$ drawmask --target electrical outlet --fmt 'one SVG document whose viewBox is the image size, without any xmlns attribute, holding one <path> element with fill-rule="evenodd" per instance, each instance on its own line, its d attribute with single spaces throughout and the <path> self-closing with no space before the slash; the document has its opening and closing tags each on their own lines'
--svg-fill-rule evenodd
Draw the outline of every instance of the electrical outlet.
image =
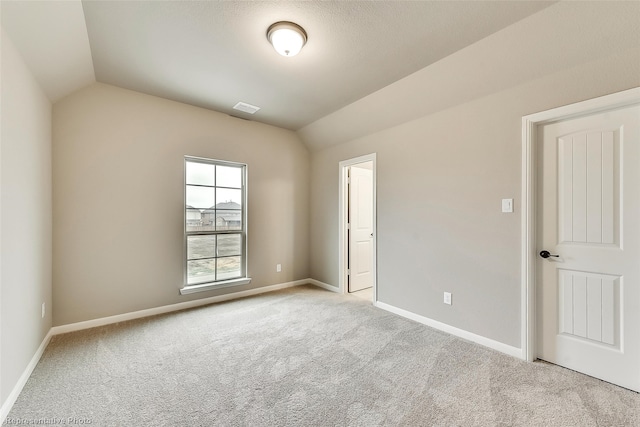
<svg viewBox="0 0 640 427">
<path fill-rule="evenodd" d="M 282 267 L 281 264 L 277 264 L 276 268 L 276 272 L 280 272 L 282 271 Z"/>
<path fill-rule="evenodd" d="M 45 311 L 46 313 L 45 307 L 46 307 L 44 302 L 43 301 L 41 308 L 41 317 L 44 318 L 45 316 Z"/>
<path fill-rule="evenodd" d="M 444 292 L 444 303 L 450 305 L 452 304 L 452 294 L 448 292 Z"/>
</svg>

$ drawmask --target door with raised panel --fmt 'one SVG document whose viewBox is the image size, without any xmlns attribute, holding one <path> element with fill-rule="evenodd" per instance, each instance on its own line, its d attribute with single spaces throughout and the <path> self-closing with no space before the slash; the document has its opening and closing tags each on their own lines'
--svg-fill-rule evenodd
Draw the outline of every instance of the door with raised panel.
<svg viewBox="0 0 640 427">
<path fill-rule="evenodd" d="M 356 292 L 373 286 L 373 179 L 372 162 L 367 162 L 361 167 L 355 165 L 350 168 L 349 203 L 349 292 Z"/>
<path fill-rule="evenodd" d="M 640 106 L 633 106 L 545 125 L 538 128 L 538 219 L 537 234 L 538 250 L 536 296 L 537 357 L 636 391 L 640 391 Z"/>
</svg>

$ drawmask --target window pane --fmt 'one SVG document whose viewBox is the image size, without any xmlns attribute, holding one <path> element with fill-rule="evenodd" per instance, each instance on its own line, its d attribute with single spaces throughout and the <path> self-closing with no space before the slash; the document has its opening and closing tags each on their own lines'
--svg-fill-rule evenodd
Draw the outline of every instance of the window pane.
<svg viewBox="0 0 640 427">
<path fill-rule="evenodd" d="M 187 206 L 186 211 L 186 221 L 188 226 L 191 225 L 199 225 L 201 224 L 202 216 L 201 210 L 193 208 L 189 206 Z"/>
<path fill-rule="evenodd" d="M 241 188 L 242 182 L 242 169 L 238 167 L 217 166 L 216 174 L 217 186 L 226 187 Z"/>
<path fill-rule="evenodd" d="M 215 281 L 216 258 L 211 259 L 190 261 L 187 262 L 187 283 L 191 285 L 192 284 L 211 282 Z"/>
<path fill-rule="evenodd" d="M 217 265 L 218 271 L 217 276 L 217 280 L 223 280 L 241 277 L 241 256 L 232 257 L 218 258 Z"/>
<path fill-rule="evenodd" d="M 242 212 L 241 210 L 242 194 L 241 190 L 236 190 L 220 188 L 217 189 L 216 218 L 216 230 L 242 230 Z"/>
<path fill-rule="evenodd" d="M 220 231 L 231 230 L 242 230 L 242 218 L 241 211 L 222 211 L 218 210 L 216 216 L 216 230 Z"/>
<path fill-rule="evenodd" d="M 214 186 L 215 184 L 215 165 L 193 162 L 186 162 L 186 183 L 189 184 L 207 185 Z"/>
<path fill-rule="evenodd" d="M 218 188 L 216 198 L 216 204 L 218 209 L 241 209 L 242 199 L 242 194 L 241 190 Z"/>
<path fill-rule="evenodd" d="M 186 185 L 186 201 L 187 209 L 191 208 L 200 209 L 205 209 L 212 208 L 215 203 L 215 188 L 209 187 L 201 187 Z"/>
<path fill-rule="evenodd" d="M 189 260 L 204 258 L 211 258 L 216 256 L 216 235 L 208 235 L 206 236 L 189 236 L 187 240 L 187 256 Z"/>
<path fill-rule="evenodd" d="M 197 222 L 188 223 L 186 227 L 186 232 L 190 232 L 215 231 L 215 225 L 212 223 L 208 223 L 205 221 L 199 221 L 196 223 Z"/>
<path fill-rule="evenodd" d="M 241 255 L 241 243 L 242 239 L 240 234 L 231 234 L 229 235 L 218 235 L 218 256 Z"/>
</svg>

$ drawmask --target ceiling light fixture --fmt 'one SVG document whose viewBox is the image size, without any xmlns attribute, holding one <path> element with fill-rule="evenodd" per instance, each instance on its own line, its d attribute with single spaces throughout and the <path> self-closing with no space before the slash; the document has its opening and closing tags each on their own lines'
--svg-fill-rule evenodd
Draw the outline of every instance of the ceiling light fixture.
<svg viewBox="0 0 640 427">
<path fill-rule="evenodd" d="M 300 26 L 294 23 L 286 21 L 282 21 L 272 24 L 267 31 L 267 38 L 274 48 L 280 55 L 289 57 L 297 55 L 305 44 L 307 40 L 307 35 L 304 29 Z"/>
</svg>

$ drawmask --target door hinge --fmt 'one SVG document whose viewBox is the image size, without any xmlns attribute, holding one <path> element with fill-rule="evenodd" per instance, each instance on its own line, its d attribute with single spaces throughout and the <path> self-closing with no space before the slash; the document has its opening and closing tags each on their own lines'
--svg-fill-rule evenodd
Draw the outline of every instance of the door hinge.
<svg viewBox="0 0 640 427">
<path fill-rule="evenodd" d="M 347 269 L 347 275 L 350 275 L 350 269 Z"/>
<path fill-rule="evenodd" d="M 350 223 L 347 223 L 347 230 L 351 229 L 350 228 Z"/>
</svg>

